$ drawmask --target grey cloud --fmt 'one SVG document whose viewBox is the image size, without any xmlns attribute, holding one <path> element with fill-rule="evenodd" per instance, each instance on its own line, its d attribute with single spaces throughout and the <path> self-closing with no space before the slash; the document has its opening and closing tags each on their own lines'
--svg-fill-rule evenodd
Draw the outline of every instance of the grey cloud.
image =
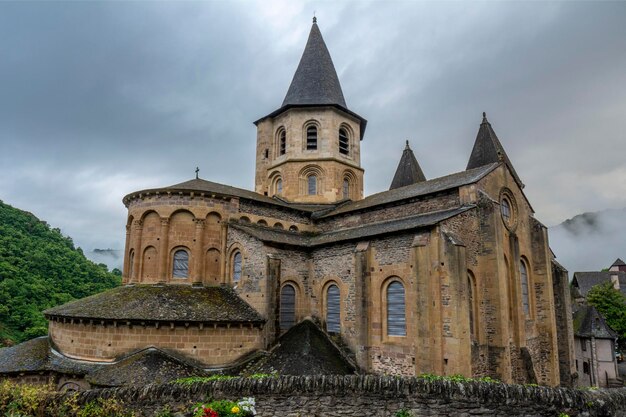
<svg viewBox="0 0 626 417">
<path fill-rule="evenodd" d="M 622 162 L 626 147 L 626 53 L 626 3 L 449 2 L 134 2 L 0 3 L 0 199 L 36 214 L 64 231 L 83 247 L 123 247 L 125 209 L 121 203 L 122 195 L 140 188 L 173 184 L 190 178 L 198 165 L 204 178 L 246 188 L 253 188 L 255 139 L 253 121 L 277 108 L 283 99 L 305 43 L 313 10 L 317 11 L 320 27 L 333 56 L 349 107 L 370 121 L 362 147 L 362 163 L 366 171 L 366 194 L 387 189 L 407 138 L 429 178 L 464 169 L 484 110 L 525 183 L 539 219 L 550 225 L 584 211 L 626 206 L 626 171 Z"/>
</svg>

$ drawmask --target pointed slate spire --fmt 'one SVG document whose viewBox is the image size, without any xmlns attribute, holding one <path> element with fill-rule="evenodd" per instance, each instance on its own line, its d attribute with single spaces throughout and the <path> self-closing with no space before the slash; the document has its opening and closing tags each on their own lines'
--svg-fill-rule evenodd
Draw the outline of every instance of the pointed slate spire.
<svg viewBox="0 0 626 417">
<path fill-rule="evenodd" d="M 402 187 L 424 181 L 427 181 L 414 154 L 409 145 L 409 141 L 407 139 L 406 145 L 390 187 L 390 190 Z"/>
<path fill-rule="evenodd" d="M 483 117 L 466 170 L 467 170 L 494 163 L 503 162 L 507 165 L 516 181 L 521 188 L 524 187 L 511 162 L 491 125 L 487 119 L 485 111 Z"/>
<path fill-rule="evenodd" d="M 306 46 L 297 69 L 282 105 L 338 105 L 344 108 L 347 107 L 336 71 L 330 55 L 314 17 L 313 22 Z"/>
</svg>

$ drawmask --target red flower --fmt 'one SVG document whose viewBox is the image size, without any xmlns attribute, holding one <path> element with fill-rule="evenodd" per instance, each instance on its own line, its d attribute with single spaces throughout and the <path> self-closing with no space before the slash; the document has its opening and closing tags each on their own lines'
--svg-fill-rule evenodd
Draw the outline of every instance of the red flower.
<svg viewBox="0 0 626 417">
<path fill-rule="evenodd" d="M 213 410 L 209 408 L 204 408 L 203 413 L 204 411 L 203 417 L 219 417 L 218 413 Z"/>
</svg>

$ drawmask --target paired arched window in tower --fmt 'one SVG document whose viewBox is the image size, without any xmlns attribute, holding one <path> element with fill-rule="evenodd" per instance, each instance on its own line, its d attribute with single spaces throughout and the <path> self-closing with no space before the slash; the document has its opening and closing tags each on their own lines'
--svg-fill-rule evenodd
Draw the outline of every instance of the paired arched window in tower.
<svg viewBox="0 0 626 417">
<path fill-rule="evenodd" d="M 348 155 L 349 153 L 349 137 L 347 129 L 343 127 L 339 129 L 339 152 L 344 155 Z"/>
<path fill-rule="evenodd" d="M 187 278 L 189 274 L 189 255 L 187 251 L 183 249 L 178 249 L 174 254 L 173 259 L 173 263 L 172 274 L 173 278 Z"/>
<path fill-rule="evenodd" d="M 528 269 L 524 260 L 522 259 L 520 262 L 520 275 L 521 287 L 522 305 L 525 316 L 530 316 L 529 284 Z"/>
<path fill-rule="evenodd" d="M 313 174 L 307 177 L 307 191 L 308 195 L 316 195 L 317 193 L 317 176 Z"/>
<path fill-rule="evenodd" d="M 286 151 L 286 132 L 284 128 L 279 131 L 279 141 L 278 139 L 279 145 L 279 156 L 285 155 Z"/>
<path fill-rule="evenodd" d="M 326 328 L 327 332 L 332 333 L 340 333 L 340 292 L 339 287 L 335 284 L 331 284 L 328 288 L 326 294 Z"/>
<path fill-rule="evenodd" d="M 387 309 L 387 336 L 406 336 L 406 314 L 405 291 L 404 285 L 399 281 L 392 281 L 387 287 L 386 295 Z"/>
<path fill-rule="evenodd" d="M 232 263 L 232 281 L 233 283 L 237 283 L 241 279 L 242 271 L 242 257 L 241 252 L 237 251 L 233 254 Z"/>
<path fill-rule="evenodd" d="M 307 127 L 306 132 L 306 139 L 307 137 L 306 145 L 306 149 L 309 150 L 317 150 L 318 134 L 317 126 L 311 125 Z"/>
<path fill-rule="evenodd" d="M 279 325 L 281 330 L 287 330 L 292 327 L 295 323 L 296 294 L 294 286 L 290 284 L 285 284 L 281 290 L 280 299 L 280 306 Z"/>
</svg>

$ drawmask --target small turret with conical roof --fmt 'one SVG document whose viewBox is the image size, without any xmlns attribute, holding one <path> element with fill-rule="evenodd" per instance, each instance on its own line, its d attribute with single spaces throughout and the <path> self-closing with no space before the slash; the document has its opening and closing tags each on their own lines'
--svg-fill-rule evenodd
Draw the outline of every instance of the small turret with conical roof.
<svg viewBox="0 0 626 417">
<path fill-rule="evenodd" d="M 348 109 L 334 64 L 317 23 L 314 19 L 305 48 L 286 95 L 280 108 L 255 122 L 257 129 L 257 150 L 255 192 L 280 198 L 289 202 L 322 204 L 332 203 L 346 199 L 358 200 L 363 197 L 363 170 L 360 165 L 360 147 L 367 121 L 357 114 Z"/>
<path fill-rule="evenodd" d="M 421 182 L 426 181 L 426 179 L 420 166 L 414 154 L 409 145 L 409 141 L 407 139 L 406 145 L 396 171 L 389 189 L 391 190 L 402 187 Z"/>
<path fill-rule="evenodd" d="M 483 117 L 466 170 L 468 170 L 489 164 L 502 162 L 506 164 L 520 187 L 524 187 L 501 143 L 491 125 L 487 119 L 485 111 Z"/>
</svg>

